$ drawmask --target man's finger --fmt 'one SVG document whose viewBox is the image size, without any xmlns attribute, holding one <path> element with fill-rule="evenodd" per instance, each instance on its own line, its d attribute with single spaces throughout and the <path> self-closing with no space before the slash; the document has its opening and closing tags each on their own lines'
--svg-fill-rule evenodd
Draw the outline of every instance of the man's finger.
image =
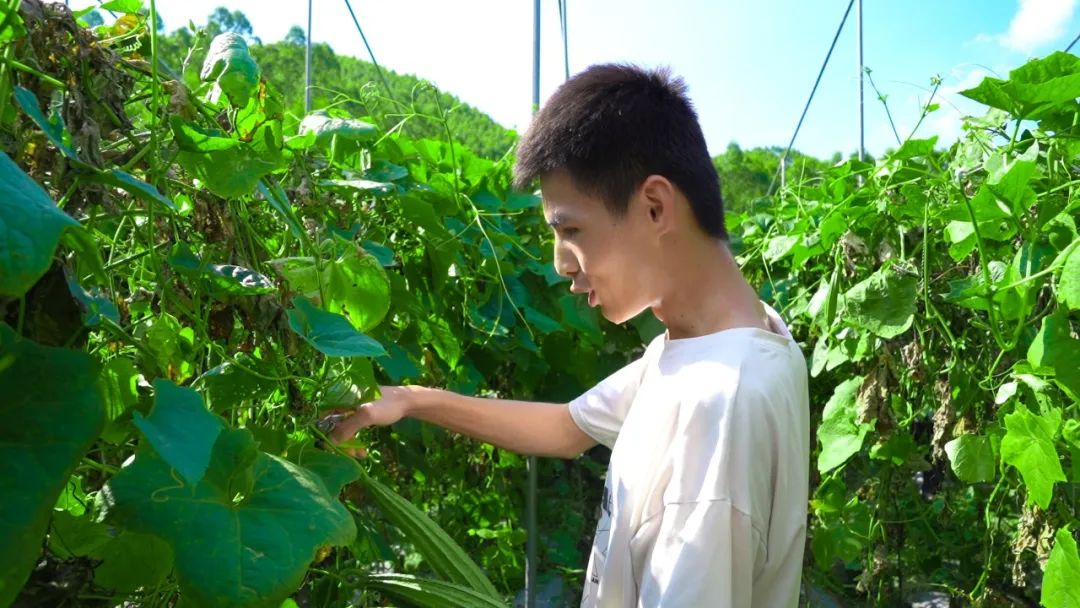
<svg viewBox="0 0 1080 608">
<path fill-rule="evenodd" d="M 347 441 L 355 437 L 356 433 L 361 429 L 371 425 L 367 414 L 362 407 L 356 409 L 354 413 L 341 421 L 334 427 L 330 434 L 330 438 L 336 443 Z"/>
</svg>

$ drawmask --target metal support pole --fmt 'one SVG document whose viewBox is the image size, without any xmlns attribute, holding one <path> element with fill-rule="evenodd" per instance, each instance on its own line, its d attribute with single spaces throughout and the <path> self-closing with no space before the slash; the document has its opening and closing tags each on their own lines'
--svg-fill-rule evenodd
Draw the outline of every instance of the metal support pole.
<svg viewBox="0 0 1080 608">
<path fill-rule="evenodd" d="M 312 8 L 313 0 L 308 0 L 308 16 L 306 40 L 305 73 L 305 112 L 310 113 L 312 109 Z"/>
<path fill-rule="evenodd" d="M 860 161 L 864 161 L 865 149 L 865 128 L 864 105 L 864 82 L 865 76 L 863 50 L 863 0 L 857 0 L 857 47 L 859 79 L 859 140 L 858 157 Z"/>
<path fill-rule="evenodd" d="M 558 0 L 560 11 L 560 17 L 564 56 L 564 69 L 565 79 L 569 81 L 570 75 L 568 49 L 568 31 L 567 6 L 568 0 Z"/>
<path fill-rule="evenodd" d="M 538 462 L 534 455 L 527 458 L 527 490 L 526 523 L 527 532 L 526 547 L 526 575 L 525 582 L 526 608 L 536 608 L 537 586 L 537 488 L 538 484 L 537 473 Z M 534 0 L 534 33 L 533 56 L 533 83 L 532 112 L 538 112 L 540 103 L 540 0 Z"/>
</svg>

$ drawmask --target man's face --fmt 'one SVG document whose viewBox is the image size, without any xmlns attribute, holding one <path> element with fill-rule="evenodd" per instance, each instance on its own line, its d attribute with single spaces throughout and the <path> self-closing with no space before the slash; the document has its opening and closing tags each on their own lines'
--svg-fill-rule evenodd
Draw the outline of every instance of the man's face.
<svg viewBox="0 0 1080 608">
<path fill-rule="evenodd" d="M 599 306 L 604 317 L 615 323 L 622 323 L 634 317 L 652 304 L 653 297 L 649 288 L 653 239 L 646 217 L 633 199 L 627 214 L 622 217 L 613 216 L 602 200 L 578 190 L 567 173 L 560 171 L 542 176 L 541 185 L 545 217 L 555 234 L 554 263 L 558 273 L 571 279 L 571 292 L 586 294 L 590 306 Z"/>
</svg>

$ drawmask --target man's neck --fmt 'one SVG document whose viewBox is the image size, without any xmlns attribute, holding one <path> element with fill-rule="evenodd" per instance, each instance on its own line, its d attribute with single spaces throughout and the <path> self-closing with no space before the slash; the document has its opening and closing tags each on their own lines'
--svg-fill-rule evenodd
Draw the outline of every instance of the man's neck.
<svg viewBox="0 0 1080 608">
<path fill-rule="evenodd" d="M 666 290 L 660 301 L 653 307 L 653 313 L 666 325 L 670 339 L 690 338 L 739 327 L 755 327 L 768 330 L 768 324 L 758 296 L 746 281 L 726 244 L 720 241 L 702 239 L 695 243 L 684 243 L 677 253 L 682 262 L 672 265 L 673 270 L 668 278 Z"/>
</svg>

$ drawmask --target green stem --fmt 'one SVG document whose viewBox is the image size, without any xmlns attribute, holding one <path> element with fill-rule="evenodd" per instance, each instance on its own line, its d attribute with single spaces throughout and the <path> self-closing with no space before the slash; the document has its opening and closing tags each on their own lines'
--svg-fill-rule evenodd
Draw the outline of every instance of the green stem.
<svg viewBox="0 0 1080 608">
<path fill-rule="evenodd" d="M 888 106 L 886 98 L 876 86 L 872 78 L 870 69 L 865 67 L 864 71 L 871 86 L 885 110 L 889 124 L 894 134 L 897 144 L 901 145 L 902 143 L 895 124 Z"/>
<path fill-rule="evenodd" d="M 1012 350 L 1016 344 L 1010 344 L 1001 334 L 995 318 L 995 307 L 994 296 L 997 290 L 994 288 L 988 265 L 989 261 L 985 251 L 985 247 L 976 215 L 969 199 L 964 193 L 960 191 L 960 197 L 963 201 L 970 217 L 976 239 L 981 269 L 986 287 L 987 312 L 992 335 L 1001 349 L 1006 350 Z"/>
<path fill-rule="evenodd" d="M 38 70 L 19 61 L 13 58 L 5 57 L 4 61 L 9 66 L 22 72 L 30 74 L 55 87 L 62 90 L 66 90 L 64 83 L 51 76 L 43 73 Z"/>
<path fill-rule="evenodd" d="M 119 472 L 119 468 L 113 466 L 100 463 L 89 458 L 85 458 L 81 461 L 83 465 L 93 469 L 110 475 L 114 475 Z"/>
<path fill-rule="evenodd" d="M 975 587 L 969 594 L 969 599 L 974 601 L 980 596 L 992 569 L 991 564 L 993 540 L 991 517 L 991 509 L 994 500 L 1004 484 L 1006 477 L 1003 471 L 999 469 L 1000 479 L 994 488 L 986 504 L 986 508 L 984 512 L 984 523 L 986 527 L 986 534 L 984 540 L 984 550 L 986 553 L 983 571 Z"/>
</svg>

